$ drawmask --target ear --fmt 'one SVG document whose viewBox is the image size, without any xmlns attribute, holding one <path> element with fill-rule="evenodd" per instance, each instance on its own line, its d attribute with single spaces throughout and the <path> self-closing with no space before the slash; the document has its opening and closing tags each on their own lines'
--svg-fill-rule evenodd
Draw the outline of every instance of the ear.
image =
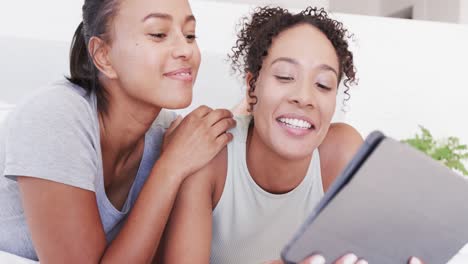
<svg viewBox="0 0 468 264">
<path fill-rule="evenodd" d="M 117 79 L 117 74 L 112 66 L 111 61 L 109 55 L 110 47 L 105 41 L 98 37 L 94 36 L 90 39 L 88 47 L 89 52 L 94 64 L 98 70 L 108 78 L 111 79 Z"/>
<path fill-rule="evenodd" d="M 247 72 L 246 77 L 245 75 L 246 88 L 247 96 L 248 94 L 248 93 L 251 87 L 250 86 L 250 81 L 252 80 L 253 76 L 254 75 L 250 72 Z"/>
<path fill-rule="evenodd" d="M 249 71 L 246 75 L 245 79 L 246 83 L 246 97 L 245 97 L 248 104 L 249 104 L 249 109 L 251 103 L 255 104 L 257 100 L 254 98 L 252 97 L 256 95 L 256 90 L 255 90 L 251 92 L 251 87 L 250 83 L 253 78 L 253 74 L 250 72 Z"/>
</svg>

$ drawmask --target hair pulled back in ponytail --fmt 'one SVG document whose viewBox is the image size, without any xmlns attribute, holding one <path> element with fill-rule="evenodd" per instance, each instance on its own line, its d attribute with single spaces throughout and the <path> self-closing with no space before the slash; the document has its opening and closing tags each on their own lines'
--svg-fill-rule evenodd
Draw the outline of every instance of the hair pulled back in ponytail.
<svg viewBox="0 0 468 264">
<path fill-rule="evenodd" d="M 93 37 L 97 37 L 101 38 L 105 41 L 109 41 L 107 32 L 114 16 L 117 13 L 119 0 L 85 0 L 82 10 L 83 12 L 83 20 L 79 25 L 76 30 L 73 37 L 70 52 L 70 76 L 66 78 L 71 82 L 80 86 L 88 92 L 95 92 L 97 97 L 99 111 L 106 112 L 108 102 L 105 90 L 100 83 L 98 77 L 99 71 L 94 64 L 88 49 L 89 40 Z"/>
</svg>

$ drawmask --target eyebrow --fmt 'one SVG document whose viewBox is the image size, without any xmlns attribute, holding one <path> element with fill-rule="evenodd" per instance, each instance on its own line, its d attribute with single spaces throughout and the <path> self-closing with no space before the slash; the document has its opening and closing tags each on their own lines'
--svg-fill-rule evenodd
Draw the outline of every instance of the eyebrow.
<svg viewBox="0 0 468 264">
<path fill-rule="evenodd" d="M 148 19 L 153 18 L 157 18 L 167 20 L 173 20 L 173 18 L 170 14 L 162 13 L 150 13 L 142 19 L 142 22 L 146 21 Z M 196 21 L 195 17 L 193 15 L 190 15 L 186 16 L 184 23 L 186 23 L 192 21 Z"/>
<path fill-rule="evenodd" d="M 296 60 L 291 58 L 285 57 L 280 57 L 276 59 L 270 64 L 272 65 L 278 62 L 285 62 L 290 63 L 295 65 L 299 65 L 299 62 Z"/>
<path fill-rule="evenodd" d="M 300 65 L 300 63 L 296 60 L 292 58 L 284 57 L 280 57 L 276 59 L 270 64 L 272 65 L 278 62 L 285 62 L 290 63 L 296 65 Z M 320 64 L 318 67 L 320 70 L 331 71 L 338 77 L 338 72 L 332 67 L 326 64 Z"/>
<path fill-rule="evenodd" d="M 339 75 L 337 71 L 332 67 L 326 64 L 322 64 L 318 66 L 319 69 L 327 71 L 331 71 L 338 77 Z"/>
</svg>

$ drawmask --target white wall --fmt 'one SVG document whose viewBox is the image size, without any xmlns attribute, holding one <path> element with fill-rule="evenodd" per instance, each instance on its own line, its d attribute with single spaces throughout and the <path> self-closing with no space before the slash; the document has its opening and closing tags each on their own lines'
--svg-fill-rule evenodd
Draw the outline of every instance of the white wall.
<svg viewBox="0 0 468 264">
<path fill-rule="evenodd" d="M 274 5 L 283 5 L 292 8 L 303 8 L 308 5 L 312 5 L 321 6 L 334 12 L 375 16 L 390 16 L 406 7 L 413 6 L 413 19 L 422 20 L 457 23 L 468 23 L 468 0 L 378 0 L 290 0 L 210 0 L 208 1 L 227 3 L 237 3 L 256 5 L 263 5 L 267 4 Z"/>
<path fill-rule="evenodd" d="M 347 15 L 336 15 L 355 33 L 356 41 L 353 45 L 360 80 L 360 84 L 352 93 L 349 112 L 345 115 L 339 111 L 335 120 L 345 119 L 357 128 L 364 136 L 374 129 L 380 129 L 392 136 L 399 138 L 411 136 L 417 129 L 418 124 L 426 126 L 438 137 L 453 135 L 468 143 L 468 125 L 466 121 L 468 94 L 468 89 L 465 78 L 467 69 L 465 64 L 468 60 L 468 26 L 449 24 Z M 7 9 L 1 8 L 0 15 L 0 83 L 0 100 L 15 104 L 21 96 L 67 72 L 68 43 L 80 18 L 80 1 L 50 0 L 39 4 L 34 2 L 32 10 L 23 10 L 24 3 L 10 2 Z M 199 44 L 204 55 L 198 81 L 195 88 L 193 107 L 182 111 L 187 111 L 202 103 L 217 107 L 230 107 L 242 97 L 242 82 L 229 75 L 229 67 L 224 61 L 226 54 L 234 42 L 234 28 L 239 18 L 251 10 L 251 6 L 192 0 L 193 9 L 198 21 Z M 63 40 L 61 41 L 39 41 L 30 38 Z M 9 35 L 20 36 L 15 38 L 1 36 Z M 18 16 L 22 12 L 27 12 L 26 16 Z"/>
<path fill-rule="evenodd" d="M 427 0 L 380 0 L 382 3 L 380 16 L 392 16 L 396 12 L 405 8 L 412 7 L 413 15 L 413 19 L 422 20 L 432 20 L 427 15 L 427 9 L 429 8 Z M 439 12 L 445 13 L 446 11 L 442 8 Z M 447 0 L 450 1 L 459 1 L 457 0 Z"/>
<path fill-rule="evenodd" d="M 460 0 L 460 23 L 468 24 L 468 0 Z"/>
<path fill-rule="evenodd" d="M 27 0 L 15 0 L 13 1 L 2 1 L 0 11 L 0 36 L 10 36 L 49 40 L 69 41 L 73 35 L 74 31 L 81 20 L 81 8 L 84 0 L 49 0 L 45 1 Z"/>
<path fill-rule="evenodd" d="M 371 0 L 373 1 L 365 0 L 352 0 L 354 1 L 346 0 L 330 0 L 330 9 L 335 12 L 338 12 L 354 14 L 369 15 L 375 16 L 380 15 L 381 11 L 381 0 Z"/>
<path fill-rule="evenodd" d="M 466 0 L 396 0 L 375 0 L 371 1 L 359 0 L 330 0 L 330 9 L 337 12 L 356 14 L 378 16 L 389 16 L 407 7 L 413 7 L 413 18 L 417 20 L 424 20 L 444 22 L 461 23 L 466 20 L 460 18 L 460 11 L 467 12 L 461 10 L 461 3 L 468 1 Z"/>
<path fill-rule="evenodd" d="M 392 0 L 390 1 L 378 0 L 382 2 L 381 7 L 381 11 L 384 15 L 388 15 L 396 12 L 402 9 L 410 6 L 414 6 L 417 2 L 422 2 L 425 0 Z"/>
<path fill-rule="evenodd" d="M 217 0 L 210 0 L 208 1 L 219 2 L 228 2 L 237 4 L 262 5 L 275 5 L 286 6 L 292 8 L 303 8 L 307 6 L 313 6 L 322 7 L 326 9 L 328 9 L 330 0 L 221 0 L 223 1 Z M 345 0 L 348 1 L 350 0 Z"/>
<path fill-rule="evenodd" d="M 424 19 L 438 21 L 458 23 L 460 20 L 459 14 L 460 14 L 460 0 L 446 0 L 442 1 L 438 0 L 425 0 L 426 12 Z"/>
<path fill-rule="evenodd" d="M 354 125 L 365 135 L 373 129 L 380 129 L 398 138 L 409 137 L 416 129 L 418 124 L 426 126 L 438 137 L 457 136 L 468 144 L 468 124 L 466 120 L 468 97 L 468 88 L 465 80 L 468 57 L 468 27 L 460 25 L 395 19 L 348 16 L 342 16 L 343 20 L 356 35 L 358 39 L 355 55 L 361 83 L 352 95 L 352 102 L 351 109 L 345 118 Z"/>
</svg>

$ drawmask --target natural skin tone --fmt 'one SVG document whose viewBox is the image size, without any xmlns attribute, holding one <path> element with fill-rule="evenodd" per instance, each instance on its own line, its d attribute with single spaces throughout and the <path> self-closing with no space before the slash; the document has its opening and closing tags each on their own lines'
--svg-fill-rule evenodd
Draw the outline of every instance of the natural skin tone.
<svg viewBox="0 0 468 264">
<path fill-rule="evenodd" d="M 200 63 L 200 53 L 194 37 L 196 22 L 187 0 L 121 0 L 119 4 L 119 10 L 111 22 L 107 33 L 110 41 L 106 42 L 98 37 L 92 37 L 88 44 L 94 63 L 100 72 L 99 79 L 109 96 L 109 107 L 107 113 L 100 113 L 99 120 L 103 161 L 105 190 L 110 201 L 117 209 L 121 209 L 127 197 L 143 155 L 144 136 L 162 108 L 176 109 L 188 106 L 192 98 L 192 89 Z M 94 192 L 46 180 L 29 177 L 19 177 L 19 183 L 25 214 L 35 248 L 41 263 L 147 263 L 152 261 L 181 183 L 211 160 L 233 137 L 224 131 L 236 125 L 229 110 L 213 110 L 207 107 L 200 107 L 183 119 L 178 119 L 171 127 L 171 140 L 166 144 L 160 158 L 155 164 L 121 231 L 113 242 L 107 246 Z"/>
<path fill-rule="evenodd" d="M 263 63 L 254 94 L 259 99 L 252 112 L 255 122 L 248 134 L 246 159 L 251 176 L 259 186 L 268 192 L 278 194 L 290 191 L 300 184 L 305 175 L 311 160 L 313 151 L 318 147 L 320 152 L 323 183 L 325 190 L 355 153 L 362 142 L 360 135 L 350 126 L 343 124 L 330 125 L 336 104 L 339 62 L 333 46 L 323 33 L 309 25 L 302 24 L 282 32 L 275 38 Z M 211 224 L 212 211 L 221 197 L 226 176 L 227 162 L 227 151 L 225 147 L 210 164 L 185 181 L 178 197 L 167 231 L 164 252 L 164 261 L 170 263 L 183 263 L 189 261 L 193 263 L 208 263 L 210 254 Z M 307 129 L 290 128 L 286 119 L 295 119 L 306 121 Z M 247 74 L 246 83 L 250 80 L 252 74 Z M 271 166 L 261 166 L 268 163 Z"/>
<path fill-rule="evenodd" d="M 334 47 L 324 34 L 309 24 L 300 24 L 282 32 L 274 39 L 262 66 L 254 94 L 259 99 L 252 112 L 255 121 L 248 134 L 247 145 L 247 163 L 250 174 L 255 182 L 266 191 L 276 194 L 286 193 L 298 186 L 305 176 L 311 160 L 314 149 L 318 148 L 320 153 L 321 173 L 324 190 L 326 191 L 337 175 L 342 171 L 361 145 L 362 139 L 358 132 L 347 124 L 330 124 L 335 109 L 337 90 L 339 82 L 338 77 L 339 62 Z M 163 244 L 160 250 L 164 263 L 209 263 L 212 231 L 212 212 L 222 195 L 227 171 L 227 148 L 224 148 L 208 165 L 186 180 L 182 186 L 164 236 Z M 338 264 L 363 264 L 368 263 L 352 254 L 347 254 L 333 263 Z M 306 122 L 301 124 L 309 129 L 295 128 L 287 125 L 290 121 L 285 119 L 296 119 Z M 302 263 L 325 263 L 325 259 L 320 256 L 312 256 Z M 236 108 L 244 113 L 246 106 Z M 248 74 L 246 80 L 247 85 L 252 75 Z M 277 259 L 270 263 L 283 263 Z"/>
</svg>

